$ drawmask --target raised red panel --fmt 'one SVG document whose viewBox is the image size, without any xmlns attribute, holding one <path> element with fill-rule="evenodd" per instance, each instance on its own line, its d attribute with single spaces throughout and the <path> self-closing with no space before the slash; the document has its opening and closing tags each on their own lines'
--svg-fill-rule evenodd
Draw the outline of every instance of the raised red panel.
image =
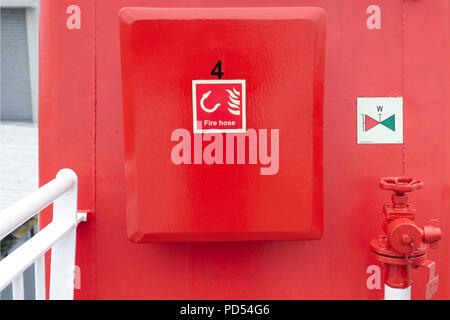
<svg viewBox="0 0 450 320">
<path fill-rule="evenodd" d="M 127 226 L 129 238 L 136 242 L 171 241 L 235 241 L 250 240 L 317 239 L 322 235 L 323 223 L 322 140 L 325 16 L 321 8 L 210 8 L 198 9 L 125 8 L 120 11 L 126 187 Z M 195 118 L 203 128 L 207 134 L 194 133 Z M 222 131 L 228 128 L 235 130 L 231 133 Z M 220 60 L 221 66 L 212 71 Z M 246 143 L 240 147 L 240 139 Z"/>
</svg>

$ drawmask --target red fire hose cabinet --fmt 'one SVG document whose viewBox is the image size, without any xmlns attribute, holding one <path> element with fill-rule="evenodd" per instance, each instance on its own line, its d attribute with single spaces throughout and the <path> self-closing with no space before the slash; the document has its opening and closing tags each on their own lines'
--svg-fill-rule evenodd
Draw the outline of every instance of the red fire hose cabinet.
<svg viewBox="0 0 450 320">
<path fill-rule="evenodd" d="M 320 8 L 188 8 L 176 9 L 148 8 L 125 8 L 120 11 L 120 23 L 125 159 L 127 224 L 128 236 L 134 242 L 189 241 L 305 240 L 321 238 L 323 227 L 323 141 L 322 137 L 325 36 L 325 14 Z"/>
</svg>

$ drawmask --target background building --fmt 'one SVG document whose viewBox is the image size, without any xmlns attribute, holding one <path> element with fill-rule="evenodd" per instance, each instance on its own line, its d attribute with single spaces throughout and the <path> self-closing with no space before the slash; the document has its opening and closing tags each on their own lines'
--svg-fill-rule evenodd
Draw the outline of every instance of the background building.
<svg viewBox="0 0 450 320">
<path fill-rule="evenodd" d="M 39 24 L 39 0 L 0 0 L 1 10 L 1 121 L 37 122 L 38 116 L 38 52 L 39 44 L 38 40 Z"/>
<path fill-rule="evenodd" d="M 0 124 L 0 211 L 4 209 L 33 191 L 38 187 L 38 68 L 39 30 L 39 0 L 0 0 Z M 37 219 L 33 218 L 0 242 L 0 260 L 9 254 L 34 234 L 37 230 Z M 34 267 L 30 266 L 24 274 L 25 282 L 25 299 L 32 299 L 34 295 Z M 0 300 L 12 298 L 11 285 L 0 293 Z"/>
</svg>

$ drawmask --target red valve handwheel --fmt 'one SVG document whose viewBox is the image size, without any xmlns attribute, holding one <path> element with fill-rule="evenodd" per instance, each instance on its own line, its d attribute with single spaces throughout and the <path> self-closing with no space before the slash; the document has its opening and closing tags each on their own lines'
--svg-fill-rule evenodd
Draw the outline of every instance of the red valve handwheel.
<svg viewBox="0 0 450 320">
<path fill-rule="evenodd" d="M 384 190 L 389 190 L 394 192 L 397 194 L 403 194 L 407 192 L 410 192 L 414 190 L 418 190 L 423 188 L 423 182 L 409 177 L 386 177 L 381 179 L 380 184 L 380 188 Z"/>
</svg>

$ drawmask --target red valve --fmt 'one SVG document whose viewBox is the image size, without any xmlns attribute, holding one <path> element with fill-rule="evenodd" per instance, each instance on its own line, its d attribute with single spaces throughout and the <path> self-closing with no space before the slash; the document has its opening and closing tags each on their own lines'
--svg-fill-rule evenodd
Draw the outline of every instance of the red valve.
<svg viewBox="0 0 450 320">
<path fill-rule="evenodd" d="M 390 190 L 397 194 L 402 194 L 416 190 L 422 189 L 424 185 L 423 182 L 409 177 L 386 177 L 381 179 L 380 185 L 381 189 L 386 190 Z"/>
<path fill-rule="evenodd" d="M 429 243 L 431 248 L 436 249 L 439 247 L 439 241 L 441 238 L 441 230 L 438 223 L 438 220 L 434 219 L 429 221 L 429 224 L 424 226 L 423 229 L 423 242 L 425 243 Z"/>
<path fill-rule="evenodd" d="M 392 200 L 392 204 L 385 204 L 383 208 L 385 219 L 383 226 L 385 233 L 371 240 L 370 244 L 372 253 L 375 259 L 385 264 L 387 274 L 386 279 L 386 285 L 392 288 L 399 288 L 403 289 L 409 287 L 411 283 L 411 277 L 410 272 L 411 268 L 426 267 L 429 269 L 429 281 L 427 285 L 426 298 L 430 299 L 437 289 L 438 276 L 434 274 L 434 262 L 427 260 L 427 249 L 426 244 L 429 244 L 431 248 L 437 248 L 439 240 L 441 239 L 441 231 L 437 220 L 432 220 L 422 228 L 416 225 L 414 220 L 416 211 L 411 204 L 408 204 L 408 198 L 405 193 L 417 190 L 422 189 L 424 185 L 422 181 L 407 177 L 389 177 L 380 179 L 380 189 L 393 191 Z"/>
</svg>

